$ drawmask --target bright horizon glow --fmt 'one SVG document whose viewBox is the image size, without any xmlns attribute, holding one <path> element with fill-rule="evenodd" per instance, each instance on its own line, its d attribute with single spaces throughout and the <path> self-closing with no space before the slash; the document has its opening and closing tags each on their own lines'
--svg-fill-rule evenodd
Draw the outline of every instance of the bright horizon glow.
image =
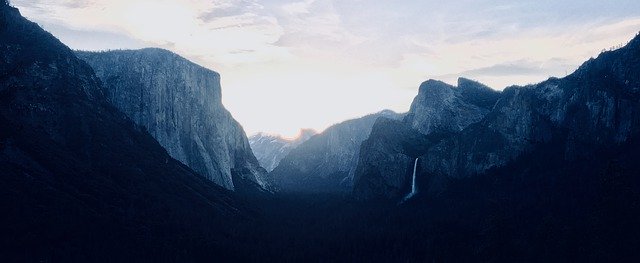
<svg viewBox="0 0 640 263">
<path fill-rule="evenodd" d="M 640 30 L 640 0 L 599 1 L 516 1 L 497 0 L 475 1 L 411 1 L 307 0 L 301 1 L 271 0 L 13 0 L 12 5 L 18 7 L 25 16 L 38 23 L 72 48 L 84 50 L 129 49 L 156 47 L 168 49 L 221 74 L 224 105 L 250 134 L 264 132 L 292 138 L 304 127 L 321 131 L 335 123 L 387 109 L 402 112 L 407 111 L 420 83 L 430 78 L 439 79 L 454 85 L 458 77 L 469 77 L 500 91 L 508 85 L 536 83 L 552 76 L 561 77 L 573 71 L 584 61 L 597 55 L 601 50 L 626 43 Z"/>
</svg>

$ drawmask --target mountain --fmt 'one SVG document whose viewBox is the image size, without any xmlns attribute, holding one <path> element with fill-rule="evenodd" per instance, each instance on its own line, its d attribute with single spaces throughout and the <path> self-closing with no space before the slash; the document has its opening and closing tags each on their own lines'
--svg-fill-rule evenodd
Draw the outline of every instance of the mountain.
<svg viewBox="0 0 640 263">
<path fill-rule="evenodd" d="M 623 48 L 603 53 L 583 64 L 578 70 L 564 78 L 552 78 L 535 85 L 509 87 L 499 94 L 497 101 L 484 103 L 491 106 L 481 119 L 457 131 L 425 134 L 418 131 L 423 125 L 381 119 L 374 125 L 370 137 L 363 144 L 353 192 L 355 198 L 369 201 L 355 203 L 359 206 L 394 206 L 389 216 L 376 220 L 371 214 L 349 219 L 371 227 L 362 231 L 370 244 L 394 244 L 399 248 L 413 247 L 415 261 L 531 262 L 549 259 L 564 261 L 617 261 L 632 262 L 638 258 L 637 242 L 640 230 L 637 223 L 640 218 L 640 140 L 640 34 Z M 409 195 L 414 181 L 417 194 Z M 381 240 L 375 241 L 375 236 L 382 236 Z M 377 249 L 384 251 L 386 247 L 382 245 Z M 366 252 L 378 250 L 367 247 Z M 346 237 L 357 235 L 349 232 Z M 381 235 L 376 231 L 388 231 Z"/>
<path fill-rule="evenodd" d="M 266 188 L 265 172 L 260 166 L 252 151 L 248 140 L 242 127 L 223 106 L 221 96 L 220 77 L 218 73 L 195 64 L 167 50 L 148 48 L 150 49 L 100 52 L 76 52 L 77 56 L 85 61 L 95 70 L 96 74 L 102 81 L 108 100 L 117 108 L 152 135 L 168 152 L 172 157 L 180 161 L 208 179 L 232 191 L 238 184 L 248 185 L 237 180 L 245 180 Z"/>
<path fill-rule="evenodd" d="M 302 129 L 294 139 L 283 138 L 282 136 L 266 134 L 267 133 L 258 133 L 249 137 L 249 142 L 254 153 L 260 164 L 270 173 L 290 151 L 310 138 L 317 133 L 315 130 L 309 129 Z"/>
<path fill-rule="evenodd" d="M 458 132 L 473 123 L 480 121 L 491 109 L 501 94 L 477 82 L 459 77 L 457 88 L 440 81 L 432 80 L 428 80 L 420 85 L 418 94 L 414 99 L 411 105 L 410 110 L 403 121 L 408 124 L 413 128 L 424 134 L 451 132 Z"/>
<path fill-rule="evenodd" d="M 0 172 L 0 189 L 2 213 L 0 217 L 0 244 L 3 248 L 3 261 L 119 261 L 138 259 L 148 260 L 174 258 L 201 253 L 216 254 L 221 258 L 229 257 L 229 249 L 222 240 L 232 234 L 234 222 L 246 217 L 244 205 L 236 202 L 230 192 L 200 177 L 191 169 L 172 158 L 151 135 L 137 126 L 108 102 L 105 90 L 89 65 L 77 58 L 73 51 L 35 24 L 22 17 L 18 10 L 1 1 L 0 6 Z"/>
<path fill-rule="evenodd" d="M 563 153 L 562 158 L 569 161 L 589 156 L 601 148 L 614 148 L 627 144 L 638 135 L 640 128 L 640 37 L 637 37 L 626 46 L 618 50 L 602 53 L 598 58 L 589 60 L 571 75 L 561 79 L 553 78 L 535 85 L 507 88 L 494 108 L 481 122 L 466 129 L 459 134 L 440 143 L 429 149 L 421 159 L 422 175 L 430 177 L 427 188 L 432 192 L 440 192 L 444 185 L 432 183 L 447 178 L 459 178 L 483 173 L 492 168 L 503 166 L 526 153 L 534 151 L 551 143 Z"/>
<path fill-rule="evenodd" d="M 387 110 L 356 119 L 348 120 L 330 127 L 323 132 L 311 138 L 294 149 L 280 161 L 280 163 L 270 174 L 271 179 L 280 191 L 289 192 L 342 192 L 349 191 L 357 163 L 360 145 L 368 136 L 375 121 L 381 117 L 400 119 L 403 115 Z"/>
<path fill-rule="evenodd" d="M 500 93 L 491 89 L 480 83 L 464 78 L 459 78 L 457 87 L 435 80 L 428 80 L 420 85 L 418 94 L 412 103 L 410 110 L 402 121 L 379 120 L 374 125 L 370 136 L 363 142 L 355 175 L 354 195 L 360 199 L 397 197 L 408 189 L 416 158 L 422 154 L 433 144 L 444 138 L 459 132 L 470 125 L 478 122 L 487 115 L 499 98 Z"/>
<path fill-rule="evenodd" d="M 453 124 L 462 129 L 428 144 L 422 152 L 414 153 L 410 158 L 418 158 L 417 167 L 418 187 L 428 194 L 439 194 L 446 190 L 452 181 L 486 173 L 507 165 L 542 149 L 552 149 L 560 154 L 558 159 L 570 162 L 587 158 L 599 151 L 616 148 L 628 144 L 637 136 L 640 129 L 639 104 L 640 38 L 636 37 L 626 46 L 618 50 L 602 53 L 598 58 L 589 60 L 573 73 L 563 79 L 553 78 L 538 84 L 521 87 L 510 87 L 504 90 L 495 104 L 480 120 L 474 117 L 464 127 Z M 362 198 L 371 198 L 365 194 L 373 192 L 398 197 L 398 193 L 371 187 L 367 181 L 380 181 L 377 171 L 363 168 L 357 177 L 362 183 L 360 189 L 357 184 L 354 192 Z M 430 118 L 414 118 L 413 127 L 424 132 L 432 130 Z M 394 175 L 404 178 L 384 181 L 387 185 L 401 180 L 405 190 L 409 182 L 406 172 Z M 370 162 L 374 165 L 386 157 L 382 156 Z M 401 162 L 397 165 L 408 170 L 406 163 Z M 438 113 L 434 119 L 440 119 L 439 114 L 447 115 L 447 111 Z M 383 140 L 383 143 L 394 144 L 393 140 Z M 405 121 L 412 120 L 410 111 Z M 389 154 L 388 159 L 396 158 Z"/>
</svg>

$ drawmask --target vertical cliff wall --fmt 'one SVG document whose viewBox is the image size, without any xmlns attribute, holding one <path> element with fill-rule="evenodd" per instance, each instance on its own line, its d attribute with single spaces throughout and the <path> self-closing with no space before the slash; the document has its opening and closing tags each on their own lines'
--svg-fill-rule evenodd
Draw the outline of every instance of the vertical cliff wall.
<svg viewBox="0 0 640 263">
<path fill-rule="evenodd" d="M 100 52 L 77 52 L 78 56 L 92 66 L 98 76 L 103 82 L 107 96 L 111 103 L 127 115 L 137 124 L 145 128 L 168 152 L 171 156 L 187 165 L 206 178 L 228 189 L 234 190 L 237 180 L 247 180 L 265 186 L 264 176 L 266 172 L 261 168 L 252 152 L 246 135 L 242 128 L 224 107 L 221 100 L 221 90 L 219 74 L 191 62 L 171 52 L 160 49 L 133 50 Z"/>
</svg>

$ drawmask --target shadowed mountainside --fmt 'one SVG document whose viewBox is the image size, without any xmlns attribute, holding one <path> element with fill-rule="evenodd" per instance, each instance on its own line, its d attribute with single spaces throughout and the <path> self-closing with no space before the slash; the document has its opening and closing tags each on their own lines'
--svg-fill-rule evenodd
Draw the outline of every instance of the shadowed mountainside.
<svg viewBox="0 0 640 263">
<path fill-rule="evenodd" d="M 362 143 L 353 191 L 356 197 L 360 199 L 381 198 L 394 198 L 407 191 L 412 172 L 415 159 L 421 155 L 432 145 L 443 139 L 461 131 L 469 126 L 482 120 L 491 110 L 502 94 L 474 81 L 459 77 L 458 86 L 452 86 L 436 80 L 428 80 L 421 84 L 418 95 L 413 100 L 410 110 L 401 122 L 381 121 L 375 123 L 370 136 Z"/>
<path fill-rule="evenodd" d="M 386 110 L 381 112 L 365 116 L 361 118 L 350 120 L 334 125 L 300 145 L 283 158 L 280 163 L 269 175 L 278 189 L 284 192 L 349 192 L 351 187 L 361 143 L 367 138 L 376 119 L 384 117 L 397 119 L 404 115 Z"/>
<path fill-rule="evenodd" d="M 76 57 L 72 51 L 38 26 L 22 17 L 18 10 L 2 3 L 0 7 L 0 171 L 0 191 L 3 214 L 0 218 L 0 244 L 5 252 L 11 252 L 5 260 L 34 261 L 113 261 L 175 257 L 192 258 L 199 253 L 219 254 L 220 259 L 234 255 L 230 248 L 219 245 L 223 237 L 231 234 L 236 223 L 247 218 L 242 205 L 234 201 L 229 192 L 197 175 L 192 170 L 170 157 L 162 147 L 147 133 L 136 127 L 133 122 L 108 103 L 99 80 L 88 65 Z"/>
</svg>

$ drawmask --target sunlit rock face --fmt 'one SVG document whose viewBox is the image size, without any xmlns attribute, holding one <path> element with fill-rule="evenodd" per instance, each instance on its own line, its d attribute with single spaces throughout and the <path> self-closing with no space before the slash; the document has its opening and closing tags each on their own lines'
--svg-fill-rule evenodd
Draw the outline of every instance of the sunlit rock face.
<svg viewBox="0 0 640 263">
<path fill-rule="evenodd" d="M 355 175 L 354 194 L 359 199 L 382 198 L 390 198 L 400 196 L 407 190 L 412 172 L 414 159 L 421 155 L 432 145 L 447 137 L 459 132 L 470 125 L 479 122 L 488 113 L 498 100 L 500 93 L 493 90 L 480 83 L 460 77 L 457 87 L 435 80 L 428 80 L 421 85 L 409 111 L 403 121 L 380 120 L 374 125 L 372 133 L 367 140 L 363 142 L 360 153 L 358 167 Z"/>
<path fill-rule="evenodd" d="M 171 52 L 160 49 L 143 49 L 138 50 L 99 52 L 77 52 L 78 56 L 92 66 L 104 85 L 106 93 L 111 103 L 144 128 L 164 147 L 171 156 L 187 165 L 206 178 L 228 189 L 234 190 L 236 184 L 235 180 L 246 180 L 266 187 L 265 177 L 266 171 L 261 167 L 252 152 L 247 138 L 242 128 L 224 107 L 221 101 L 221 91 L 219 74 L 191 62 Z"/>
<path fill-rule="evenodd" d="M 378 118 L 383 117 L 394 119 L 400 119 L 404 115 L 386 110 L 381 112 L 350 120 L 331 126 L 321 133 L 313 137 L 290 152 L 270 174 L 270 178 L 281 192 L 323 192 L 330 193 L 350 191 L 358 160 L 361 143 L 368 137 L 373 125 Z"/>
<path fill-rule="evenodd" d="M 249 137 L 249 142 L 253 151 L 261 166 L 269 172 L 271 172 L 290 151 L 305 142 L 318 132 L 312 129 L 302 129 L 296 138 L 290 139 L 280 136 L 263 133 L 258 133 Z"/>
<path fill-rule="evenodd" d="M 418 95 L 416 96 L 406 117 L 405 122 L 415 129 L 424 134 L 438 133 L 443 132 L 456 132 L 462 130 L 470 124 L 478 122 L 486 115 L 496 102 L 500 93 L 493 90 L 479 83 L 467 79 L 459 78 L 458 88 L 439 81 L 433 80 L 429 80 L 425 82 L 420 86 Z"/>
</svg>

